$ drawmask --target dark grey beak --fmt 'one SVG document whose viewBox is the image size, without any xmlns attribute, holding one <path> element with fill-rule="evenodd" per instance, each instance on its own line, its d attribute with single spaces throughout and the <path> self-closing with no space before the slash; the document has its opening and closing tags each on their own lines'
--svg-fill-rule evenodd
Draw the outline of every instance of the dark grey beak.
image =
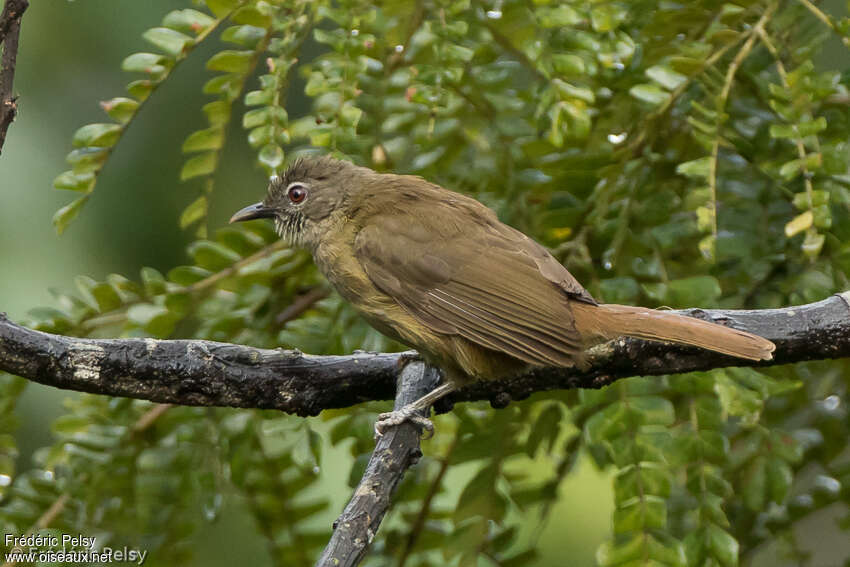
<svg viewBox="0 0 850 567">
<path fill-rule="evenodd" d="M 262 202 L 259 202 L 248 206 L 235 213 L 230 219 L 230 223 L 238 222 L 262 218 L 273 218 L 276 214 L 274 209 L 266 207 Z"/>
</svg>

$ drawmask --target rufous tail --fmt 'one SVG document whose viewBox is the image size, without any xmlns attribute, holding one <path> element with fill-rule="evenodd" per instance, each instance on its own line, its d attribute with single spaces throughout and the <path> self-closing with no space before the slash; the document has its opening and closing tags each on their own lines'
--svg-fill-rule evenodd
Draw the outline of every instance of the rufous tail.
<svg viewBox="0 0 850 567">
<path fill-rule="evenodd" d="M 741 358 L 753 360 L 771 360 L 775 346 L 771 341 L 750 333 L 710 322 L 669 312 L 615 304 L 603 304 L 595 305 L 573 301 L 571 305 L 574 314 L 576 327 L 584 334 L 597 336 L 606 339 L 612 339 L 622 335 L 649 340 L 666 341 L 694 346 Z"/>
</svg>

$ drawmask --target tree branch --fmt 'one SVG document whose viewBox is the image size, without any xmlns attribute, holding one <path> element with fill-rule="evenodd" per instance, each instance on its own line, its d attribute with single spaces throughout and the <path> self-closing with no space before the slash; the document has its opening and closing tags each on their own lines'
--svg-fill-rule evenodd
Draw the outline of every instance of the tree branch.
<svg viewBox="0 0 850 567">
<path fill-rule="evenodd" d="M 357 565 L 365 554 L 390 504 L 390 498 L 407 469 L 418 461 L 421 454 L 419 447 L 420 435 L 414 424 L 406 422 L 398 426 L 392 427 L 378 440 L 365 472 L 351 499 L 335 523 L 332 536 L 320 559 L 316 562 L 316 567 L 352 567 Z M 422 362 L 411 362 L 405 366 L 399 377 L 394 409 L 398 410 L 429 392 L 437 385 L 439 375 L 436 369 L 427 366 Z M 424 410 L 421 415 L 428 415 Z"/>
<path fill-rule="evenodd" d="M 346 356 L 312 356 L 296 351 L 259 349 L 245 346 L 198 340 L 113 339 L 82 339 L 49 334 L 21 327 L 0 314 L 0 369 L 46 385 L 66 389 L 185 405 L 273 408 L 300 415 L 315 415 L 324 409 L 347 407 L 364 401 L 393 399 L 399 366 L 417 353 L 357 353 Z M 670 374 L 746 364 L 761 367 L 809 360 L 850 357 L 850 291 L 811 304 L 781 309 L 755 310 L 687 310 L 682 313 L 752 332 L 771 340 L 777 345 L 773 360 L 754 363 L 699 349 L 626 338 L 599 345 L 589 351 L 590 368 L 584 371 L 572 368 L 535 368 L 520 376 L 470 384 L 447 397 L 447 402 L 436 404 L 441 410 L 456 401 L 487 400 L 496 408 L 539 391 L 570 388 L 597 388 L 628 376 Z"/>
<path fill-rule="evenodd" d="M 13 85 L 18 47 L 19 34 L 22 15 L 29 5 L 28 0 L 6 0 L 3 10 L 0 14 L 0 43 L 3 47 L 2 58 L 0 62 L 0 154 L 4 144 L 7 131 L 17 112 L 16 98 L 13 94 Z"/>
</svg>

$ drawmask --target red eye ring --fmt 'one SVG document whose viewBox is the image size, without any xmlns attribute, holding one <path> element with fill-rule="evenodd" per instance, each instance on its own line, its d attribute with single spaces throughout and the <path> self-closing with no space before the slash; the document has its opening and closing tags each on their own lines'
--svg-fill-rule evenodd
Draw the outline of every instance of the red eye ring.
<svg viewBox="0 0 850 567">
<path fill-rule="evenodd" d="M 302 202 L 306 199 L 307 195 L 307 189 L 304 185 L 300 184 L 292 184 L 287 191 L 287 195 L 289 199 L 292 203 L 297 204 Z"/>
</svg>

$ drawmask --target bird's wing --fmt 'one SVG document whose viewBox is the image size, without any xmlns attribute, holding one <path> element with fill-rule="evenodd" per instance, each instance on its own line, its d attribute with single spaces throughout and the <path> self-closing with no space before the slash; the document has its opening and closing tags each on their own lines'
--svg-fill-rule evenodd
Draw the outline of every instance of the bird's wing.
<svg viewBox="0 0 850 567">
<path fill-rule="evenodd" d="M 426 219 L 413 214 L 395 213 L 372 216 L 355 239 L 355 256 L 377 288 L 391 297 L 415 318 L 436 332 L 460 335 L 473 342 L 533 364 L 571 366 L 583 346 L 569 305 L 570 297 L 591 303 L 596 303 L 562 265 L 539 245 L 521 233 L 491 218 L 464 217 L 465 226 L 453 223 L 450 217 L 442 215 L 441 206 L 434 207 Z"/>
</svg>

